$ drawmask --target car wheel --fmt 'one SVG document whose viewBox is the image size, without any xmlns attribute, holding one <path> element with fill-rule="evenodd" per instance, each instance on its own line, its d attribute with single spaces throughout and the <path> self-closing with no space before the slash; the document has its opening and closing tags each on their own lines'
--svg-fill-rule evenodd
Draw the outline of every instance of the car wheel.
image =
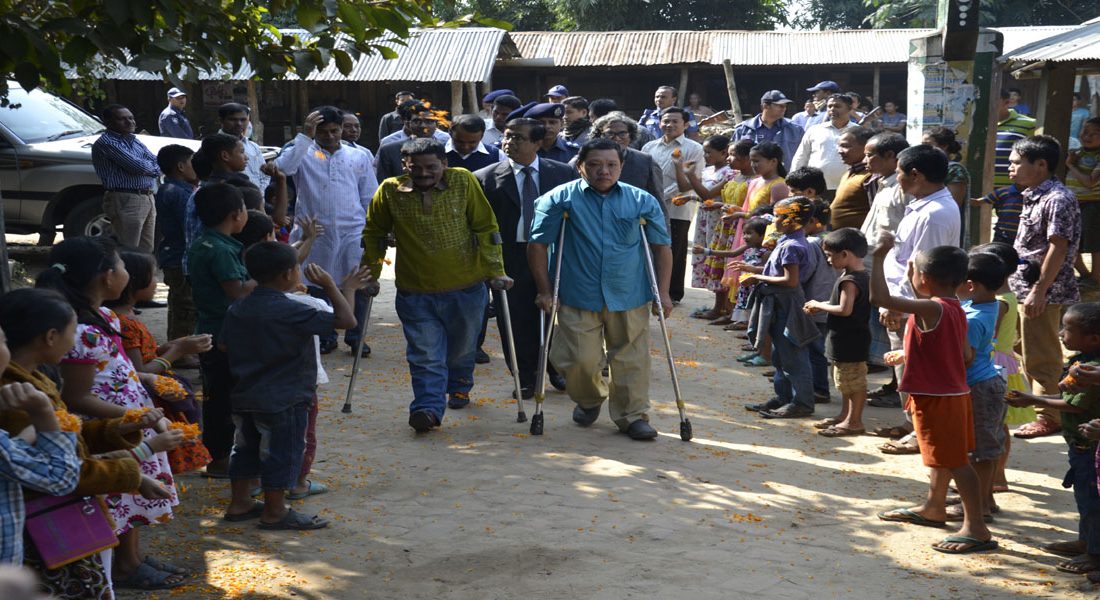
<svg viewBox="0 0 1100 600">
<path fill-rule="evenodd" d="M 64 233 L 65 237 L 89 236 L 94 237 L 111 235 L 112 231 L 109 219 L 104 215 L 101 194 L 83 201 L 71 210 L 66 217 L 64 223 Z"/>
</svg>

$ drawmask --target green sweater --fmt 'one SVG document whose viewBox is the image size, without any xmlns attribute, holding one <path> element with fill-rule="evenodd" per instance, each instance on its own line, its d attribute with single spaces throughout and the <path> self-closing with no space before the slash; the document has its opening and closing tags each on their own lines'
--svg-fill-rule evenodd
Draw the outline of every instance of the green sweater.
<svg viewBox="0 0 1100 600">
<path fill-rule="evenodd" d="M 375 278 L 380 275 L 386 250 L 386 236 L 393 232 L 397 244 L 396 286 L 399 290 L 422 293 L 438 293 L 463 289 L 492 277 L 504 275 L 501 246 L 493 241 L 499 238 L 499 228 L 494 214 L 476 178 L 466 169 L 447 168 L 439 186 L 423 194 L 413 188 L 408 176 L 387 179 L 381 183 L 368 208 L 367 221 L 363 234 L 363 265 L 369 265 Z"/>
</svg>

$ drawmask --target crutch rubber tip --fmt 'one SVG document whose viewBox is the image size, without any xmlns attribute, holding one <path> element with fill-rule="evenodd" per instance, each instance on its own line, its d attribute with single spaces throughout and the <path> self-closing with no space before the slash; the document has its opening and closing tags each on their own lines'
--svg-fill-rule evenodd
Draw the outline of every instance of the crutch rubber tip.
<svg viewBox="0 0 1100 600">
<path fill-rule="evenodd" d="M 690 420 L 686 419 L 680 422 L 680 436 L 683 441 L 690 441 L 693 437 L 693 433 L 691 424 Z"/>
<path fill-rule="evenodd" d="M 517 423 L 523 423 L 527 421 L 528 420 L 526 415 L 524 411 L 520 411 L 517 416 Z"/>
<path fill-rule="evenodd" d="M 543 435 L 543 430 L 544 418 L 542 413 L 532 415 L 530 429 L 530 435 Z"/>
<path fill-rule="evenodd" d="M 342 413 L 349 414 L 352 412 L 350 404 L 346 403 L 347 404 L 344 404 L 341 410 Z"/>
</svg>

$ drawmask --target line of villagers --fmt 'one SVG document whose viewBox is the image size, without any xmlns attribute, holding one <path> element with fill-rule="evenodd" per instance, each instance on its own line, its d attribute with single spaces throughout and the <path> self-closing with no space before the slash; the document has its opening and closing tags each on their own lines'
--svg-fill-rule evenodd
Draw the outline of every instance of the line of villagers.
<svg viewBox="0 0 1100 600">
<path fill-rule="evenodd" d="M 204 230 L 188 251 L 193 299 L 201 315 L 216 317 L 218 336 L 186 335 L 159 345 L 133 307 L 154 295 L 156 260 L 99 238 L 69 238 L 54 247 L 35 287 L 0 296 L 2 384 L 0 391 L 0 562 L 28 565 L 53 595 L 69 598 L 110 598 L 114 588 L 162 589 L 188 582 L 190 570 L 142 551 L 141 526 L 168 522 L 179 499 L 172 475 L 217 461 L 228 466 L 206 472 L 229 479 L 233 496 L 223 518 L 229 522 L 257 521 L 263 530 L 302 530 L 326 527 L 326 519 L 300 513 L 286 504 L 324 491 L 307 478 L 316 445 L 316 384 L 321 376 L 317 336 L 356 327 L 355 295 L 377 293 L 387 236 L 396 237 L 398 314 L 405 330 L 414 397 L 409 423 L 420 433 L 440 426 L 448 396 L 469 394 L 478 331 L 484 317 L 486 281 L 509 287 L 496 219 L 481 181 L 464 169 L 448 168 L 442 143 L 418 138 L 401 147 L 407 175 L 384 180 L 367 208 L 362 266 L 338 282 L 316 265 L 301 266 L 309 248 L 280 242 L 261 202 L 250 212 L 240 188 L 220 181 L 201 186 L 191 199 Z M 677 162 L 677 179 L 696 189 L 700 205 L 693 276 L 717 296 L 714 310 L 745 326 L 744 363 L 771 365 L 775 396 L 747 408 L 768 419 L 807 418 L 829 398 L 829 365 L 843 401 L 838 415 L 812 424 L 827 438 L 862 434 L 868 362 L 892 366 L 904 401 L 904 424 L 877 433 L 890 436 L 911 431 L 931 478 L 924 503 L 879 514 L 886 521 L 940 528 L 958 520 L 960 529 L 932 546 L 945 554 L 989 551 L 998 545 L 989 527 L 1000 510 L 994 493 L 1007 489 L 1008 425 L 1032 419 L 1031 406 L 1058 413 L 1071 465 L 1064 484 L 1073 488 L 1080 515 L 1079 537 L 1043 547 L 1069 558 L 1058 569 L 1100 579 L 1100 498 L 1097 494 L 1096 441 L 1100 439 L 1100 303 L 1080 303 L 1073 267 L 1083 231 L 1077 197 L 1100 185 L 1100 170 L 1072 170 L 1068 187 L 1052 175 L 1063 158 L 1058 142 L 1046 136 L 1024 137 L 1012 147 L 1010 172 L 1021 198 L 1014 240 L 960 249 L 961 211 L 946 182 L 957 165 L 937 143 L 909 146 L 901 136 L 852 128 L 841 139 L 842 150 L 873 175 L 865 218 L 857 227 L 831 222 L 832 210 L 850 191 L 842 182 L 830 207 L 822 171 L 808 166 L 787 174 L 779 146 L 713 136 L 704 142 L 706 186 L 693 165 Z M 660 202 L 646 192 L 618 181 L 624 151 L 614 142 L 596 138 L 579 150 L 579 178 L 538 196 L 533 216 L 518 206 L 508 228 L 530 235 L 529 270 L 530 299 L 548 309 L 552 253 L 563 252 L 573 268 L 562 270 L 563 342 L 551 356 L 564 375 L 578 425 L 592 425 L 606 399 L 618 430 L 637 440 L 657 437 L 648 420 L 648 289 L 637 225 L 643 219 L 657 266 L 658 289 L 667 311 L 671 254 Z M 72 558 L 32 534 L 36 521 L 52 515 L 55 520 L 111 517 L 108 549 Z M 204 410 L 172 364 L 187 355 L 220 353 L 228 368 L 220 379 L 204 371 Z M 1052 381 L 1024 380 L 1013 348 L 1022 334 L 1025 366 L 1030 343 L 1049 355 L 1073 354 Z M 515 158 L 537 121 L 507 130 L 504 151 Z M 188 154 L 160 164 L 168 178 L 195 180 Z M 209 159 L 243 169 L 232 149 Z M 328 299 L 320 304 L 303 291 L 303 276 Z M 610 383 L 599 376 L 603 346 L 608 348 Z M 88 496 L 105 499 L 98 511 L 80 505 Z M 552 248 L 562 225 L 568 227 L 565 248 Z M 1097 137 L 1100 122 L 1089 122 L 1083 140 Z M 230 401 L 216 406 L 208 400 L 216 390 Z M 419 259 L 460 266 L 443 271 Z M 445 260 L 426 249 L 452 248 Z M 317 119 L 312 130 L 340 125 Z M 76 504 L 79 515 L 56 511 Z"/>
</svg>

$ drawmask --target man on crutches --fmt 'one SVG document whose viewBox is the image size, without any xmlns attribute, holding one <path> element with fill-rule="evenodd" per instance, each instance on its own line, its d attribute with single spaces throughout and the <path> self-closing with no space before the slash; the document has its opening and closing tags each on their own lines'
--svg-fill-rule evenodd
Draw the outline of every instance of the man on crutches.
<svg viewBox="0 0 1100 600">
<path fill-rule="evenodd" d="M 395 283 L 397 290 L 395 305 L 407 342 L 407 354 L 414 399 L 410 406 L 409 426 L 421 434 L 441 425 L 445 409 L 466 406 L 472 386 L 476 345 L 487 300 L 484 285 L 487 280 L 496 289 L 509 289 L 513 281 L 505 275 L 497 222 L 476 178 L 464 169 L 448 168 L 443 144 L 427 137 L 406 141 L 400 150 L 407 175 L 383 181 L 367 209 L 367 223 L 363 233 L 363 264 L 371 267 L 376 279 L 381 270 L 386 236 L 392 233 L 396 241 Z"/>
<path fill-rule="evenodd" d="M 527 256 L 539 293 L 535 302 L 549 315 L 556 283 L 559 305 L 549 358 L 566 379 L 566 391 L 576 404 L 572 420 L 583 427 L 591 426 L 599 416 L 603 402 L 608 401 L 610 418 L 622 432 L 636 440 L 654 439 L 658 432 L 648 423 L 650 366 L 649 343 L 650 304 L 654 300 L 644 253 L 652 251 L 658 290 L 665 317 L 671 313 L 672 302 L 668 295 L 671 261 L 670 240 L 659 201 L 643 190 L 618 181 L 622 166 L 622 150 L 611 140 L 597 139 L 584 144 L 577 157 L 582 179 L 562 186 L 538 199 Z M 560 254 L 562 265 L 557 283 L 551 281 L 549 247 L 553 243 L 555 262 Z M 605 346 L 611 381 L 605 382 L 601 375 Z M 643 222 L 649 248 L 644 247 L 640 226 Z M 567 227 L 560 249 L 557 244 L 562 226 Z"/>
</svg>

